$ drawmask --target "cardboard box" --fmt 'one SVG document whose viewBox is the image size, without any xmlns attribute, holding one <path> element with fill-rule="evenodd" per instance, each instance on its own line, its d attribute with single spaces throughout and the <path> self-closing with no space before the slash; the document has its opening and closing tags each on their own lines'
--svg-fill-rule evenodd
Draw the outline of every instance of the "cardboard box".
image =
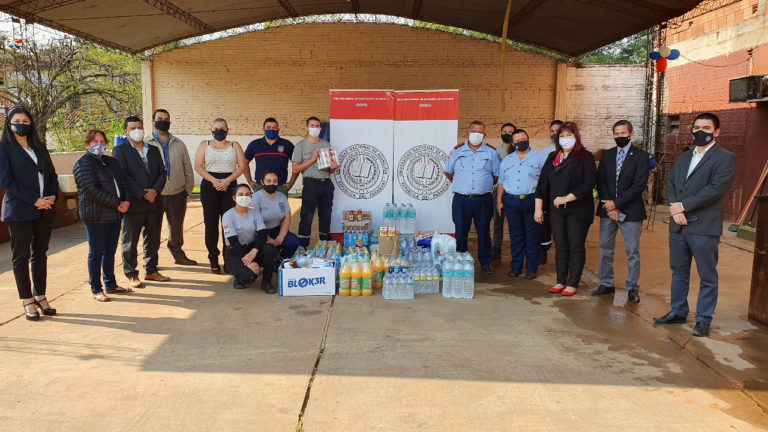
<svg viewBox="0 0 768 432">
<path fill-rule="evenodd" d="M 379 237 L 379 242 L 378 249 L 380 256 L 393 256 L 399 254 L 399 235 L 393 236 Z"/>
<path fill-rule="evenodd" d="M 59 189 L 64 193 L 72 193 L 77 192 L 77 188 L 75 180 L 73 175 L 69 175 L 59 174 L 58 177 Z"/>
<path fill-rule="evenodd" d="M 278 291 L 280 296 L 301 296 L 324 295 L 334 295 L 336 291 L 336 270 L 334 267 L 324 268 L 294 268 L 284 269 L 281 263 L 281 267 L 278 272 L 279 276 L 279 289 Z"/>
</svg>

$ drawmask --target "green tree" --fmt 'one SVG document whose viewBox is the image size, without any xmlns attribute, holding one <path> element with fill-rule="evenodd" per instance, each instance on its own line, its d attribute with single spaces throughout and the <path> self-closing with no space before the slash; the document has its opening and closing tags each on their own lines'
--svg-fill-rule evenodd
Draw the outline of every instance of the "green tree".
<svg viewBox="0 0 768 432">
<path fill-rule="evenodd" d="M 645 62 L 648 54 L 651 48 L 652 36 L 652 29 L 646 30 L 595 50 L 579 57 L 578 63 L 628 63 L 637 64 Z"/>
</svg>

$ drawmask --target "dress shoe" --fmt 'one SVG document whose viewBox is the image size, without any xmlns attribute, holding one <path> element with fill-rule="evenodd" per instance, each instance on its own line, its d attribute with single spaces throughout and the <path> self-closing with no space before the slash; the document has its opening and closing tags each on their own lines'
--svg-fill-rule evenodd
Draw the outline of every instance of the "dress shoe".
<svg viewBox="0 0 768 432">
<path fill-rule="evenodd" d="M 269 280 L 263 280 L 261 286 L 262 290 L 263 290 L 268 294 L 275 294 L 276 292 L 275 288 L 273 286 Z"/>
<path fill-rule="evenodd" d="M 145 275 L 145 280 L 156 281 L 160 282 L 169 281 L 170 279 L 169 277 L 162 275 L 158 272 L 153 273 Z"/>
<path fill-rule="evenodd" d="M 535 272 L 527 272 L 525 276 L 525 279 L 530 280 L 532 280 L 536 278 L 537 277 L 537 273 Z"/>
<path fill-rule="evenodd" d="M 597 296 L 610 294 L 614 294 L 615 292 L 615 288 L 613 287 L 609 287 L 604 285 L 600 285 L 599 288 L 596 289 L 591 292 L 592 297 L 593 296 Z"/>
<path fill-rule="evenodd" d="M 687 318 L 677 315 L 671 310 L 668 314 L 663 317 L 659 318 L 654 318 L 654 322 L 657 324 L 676 324 L 685 323 Z"/>
<path fill-rule="evenodd" d="M 141 281 L 139 280 L 138 276 L 134 276 L 130 278 L 129 286 L 133 288 L 139 288 L 143 287 L 143 285 Z"/>
<path fill-rule="evenodd" d="M 561 293 L 565 288 L 565 286 L 560 287 L 556 287 L 556 286 L 548 289 L 549 292 L 552 293 Z"/>
<path fill-rule="evenodd" d="M 52 316 L 56 315 L 56 309 L 51 307 L 47 300 L 47 299 L 44 295 L 42 299 L 35 299 L 35 304 L 42 310 L 44 315 L 48 316 Z M 42 302 L 45 302 L 48 307 L 43 307 Z"/>
<path fill-rule="evenodd" d="M 27 303 L 23 303 L 23 306 L 25 310 L 25 315 L 27 320 L 33 321 L 37 321 L 40 320 L 40 315 L 37 309 L 36 303 L 33 299 L 33 301 Z M 34 310 L 36 311 L 32 312 L 29 312 L 27 306 L 31 306 L 29 305 L 35 305 Z"/>
<path fill-rule="evenodd" d="M 512 270 L 508 273 L 508 277 L 519 277 L 522 271 L 520 270 Z"/>
<path fill-rule="evenodd" d="M 709 336 L 710 324 L 705 323 L 701 322 L 696 322 L 695 326 L 692 332 L 692 335 L 698 337 L 707 337 Z"/>
<path fill-rule="evenodd" d="M 173 262 L 178 265 L 193 266 L 198 264 L 196 260 L 192 260 L 186 257 L 181 257 L 183 258 L 177 259 Z"/>
<path fill-rule="evenodd" d="M 236 289 L 245 289 L 245 285 L 236 279 L 235 279 L 233 283 L 233 288 Z"/>
<path fill-rule="evenodd" d="M 639 303 L 640 301 L 638 290 L 639 289 L 632 289 L 628 290 L 628 301 L 632 303 Z"/>
<path fill-rule="evenodd" d="M 493 273 L 493 271 L 490 265 L 491 264 L 484 264 L 481 266 L 482 272 L 488 274 Z"/>
</svg>

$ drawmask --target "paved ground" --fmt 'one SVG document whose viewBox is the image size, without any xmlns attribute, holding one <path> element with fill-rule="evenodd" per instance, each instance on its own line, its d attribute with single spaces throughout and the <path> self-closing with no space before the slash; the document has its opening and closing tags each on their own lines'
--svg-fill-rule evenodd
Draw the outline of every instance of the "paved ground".
<svg viewBox="0 0 768 432">
<path fill-rule="evenodd" d="M 506 265 L 497 261 L 494 276 L 478 276 L 477 297 L 472 300 L 444 299 L 439 296 L 419 296 L 413 301 L 384 301 L 378 293 L 373 298 L 329 297 L 283 298 L 267 295 L 256 288 L 234 291 L 229 276 L 212 276 L 204 267 L 174 267 L 166 250 L 161 250 L 161 270 L 174 279 L 168 283 L 153 283 L 133 294 L 100 304 L 88 296 L 84 229 L 78 225 L 55 230 L 49 262 L 49 296 L 61 314 L 32 323 L 24 320 L 10 269 L 10 250 L 5 244 L 0 251 L 0 430 L 211 430 L 304 431 L 411 430 L 439 431 L 680 430 L 768 430 L 767 328 L 745 320 L 752 244 L 728 237 L 721 246 L 721 292 L 711 340 L 690 337 L 691 324 L 654 328 L 651 318 L 667 311 L 669 274 L 665 223 L 643 236 L 642 303 L 626 306 L 621 292 L 614 299 L 588 297 L 595 278 L 588 274 L 577 296 L 568 299 L 545 292 L 554 281 L 552 263 L 544 266 L 536 282 L 506 278 Z M 204 263 L 200 203 L 192 202 L 187 219 L 188 255 Z M 597 272 L 597 230 L 594 226 L 589 238 L 588 269 Z M 617 260 L 618 281 L 625 275 L 622 253 Z"/>
</svg>

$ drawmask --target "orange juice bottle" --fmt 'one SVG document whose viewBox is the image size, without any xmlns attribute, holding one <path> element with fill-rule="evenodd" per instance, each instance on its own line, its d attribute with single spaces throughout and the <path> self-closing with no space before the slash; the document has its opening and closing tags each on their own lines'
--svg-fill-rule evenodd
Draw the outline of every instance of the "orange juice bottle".
<svg viewBox="0 0 768 432">
<path fill-rule="evenodd" d="M 344 262 L 340 270 L 340 275 L 339 296 L 350 296 L 351 278 L 351 267 L 348 262 Z"/>
<path fill-rule="evenodd" d="M 387 269 L 386 264 L 384 260 L 378 253 L 374 265 L 374 289 L 383 289 L 383 279 Z"/>
<path fill-rule="evenodd" d="M 361 296 L 362 282 L 361 280 L 362 276 L 362 269 L 357 259 L 351 266 L 351 272 L 350 295 L 353 296 Z"/>
<path fill-rule="evenodd" d="M 373 268 L 370 263 L 366 262 L 362 264 L 361 273 L 361 292 L 362 296 L 371 296 L 373 292 Z"/>
</svg>

